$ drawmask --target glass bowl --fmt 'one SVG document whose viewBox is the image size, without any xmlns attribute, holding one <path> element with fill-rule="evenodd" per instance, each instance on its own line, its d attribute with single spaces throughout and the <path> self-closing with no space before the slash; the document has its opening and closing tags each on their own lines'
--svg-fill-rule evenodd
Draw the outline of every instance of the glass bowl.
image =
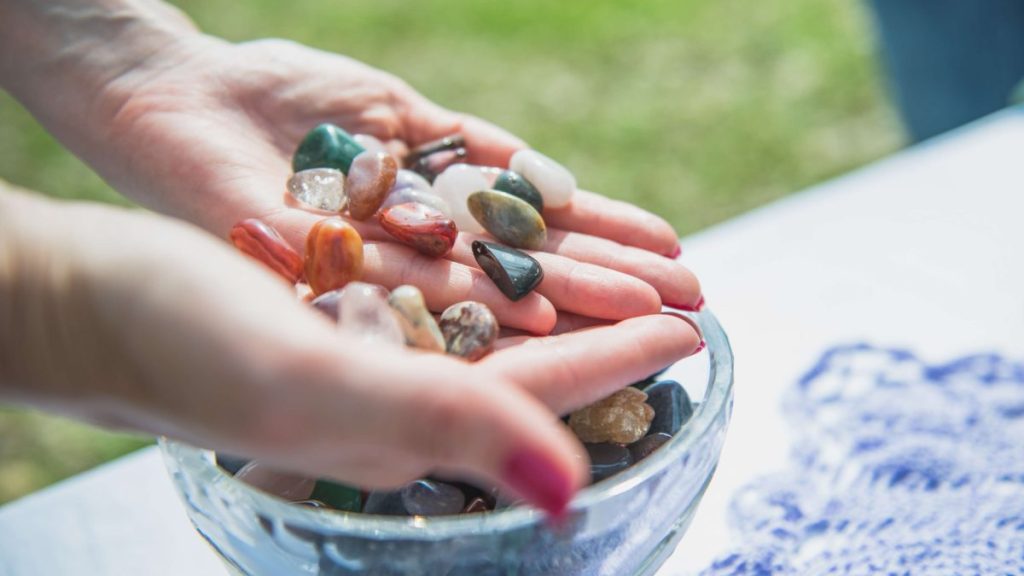
<svg viewBox="0 0 1024 576">
<path fill-rule="evenodd" d="M 552 526 L 541 511 L 523 506 L 493 512 L 442 517 L 390 517 L 335 512 L 290 504 L 251 488 L 216 466 L 212 452 L 162 438 L 160 444 L 172 479 L 198 532 L 212 545 L 234 574 L 413 575 L 643 575 L 652 574 L 672 552 L 688 526 L 717 465 L 732 407 L 733 358 L 727 338 L 711 312 L 685 314 L 700 326 L 707 344 L 706 351 L 670 366 L 658 379 L 674 379 L 682 383 L 695 404 L 693 417 L 670 441 L 632 468 L 580 491 L 569 507 L 565 522 Z"/>
</svg>

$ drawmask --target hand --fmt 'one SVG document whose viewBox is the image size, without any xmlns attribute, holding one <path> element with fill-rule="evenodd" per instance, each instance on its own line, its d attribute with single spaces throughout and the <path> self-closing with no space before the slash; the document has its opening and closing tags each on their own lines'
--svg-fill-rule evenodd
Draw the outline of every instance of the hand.
<svg viewBox="0 0 1024 576">
<path fill-rule="evenodd" d="M 368 487 L 393 487 L 431 472 L 466 475 L 500 486 L 553 513 L 558 513 L 587 478 L 584 452 L 556 415 L 581 407 L 696 350 L 699 340 L 688 323 L 668 315 L 647 316 L 569 334 L 515 343 L 473 365 L 445 355 L 370 346 L 337 330 L 324 316 L 297 301 L 293 289 L 268 272 L 191 227 L 152 215 L 96 206 L 59 204 L 0 192 L 0 307 L 7 321 L 0 326 L 0 396 L 69 413 L 98 423 L 165 435 L 199 445 L 255 457 L 284 468 Z"/>
<path fill-rule="evenodd" d="M 286 207 L 284 199 L 292 151 L 307 131 L 322 121 L 335 122 L 352 132 L 376 135 L 396 151 L 458 131 L 466 136 L 473 163 L 503 166 L 524 142 L 479 119 L 439 108 L 397 78 L 351 59 L 276 40 L 231 44 L 187 30 L 162 41 L 160 50 L 105 82 L 90 116 L 103 119 L 89 124 L 90 134 L 64 138 L 116 188 L 145 205 L 199 224 L 222 238 L 236 221 L 258 216 L 274 226 L 301 252 L 306 231 L 323 215 Z M 438 312 L 457 300 L 474 299 L 490 305 L 503 325 L 543 334 L 553 328 L 556 310 L 610 321 L 659 312 L 662 302 L 695 308 L 701 300 L 697 279 L 681 265 L 663 256 L 677 248 L 676 233 L 662 219 L 629 205 L 580 190 L 568 208 L 544 211 L 550 230 L 545 253 L 536 254 L 547 274 L 537 292 L 514 304 L 503 297 L 477 268 L 470 250 L 471 235 L 464 234 L 448 260 L 429 259 L 394 241 L 374 223 L 356 224 L 366 241 L 366 280 L 392 287 L 407 281 L 421 287 L 431 308 Z M 96 51 L 132 50 L 110 44 L 95 46 Z"/>
</svg>

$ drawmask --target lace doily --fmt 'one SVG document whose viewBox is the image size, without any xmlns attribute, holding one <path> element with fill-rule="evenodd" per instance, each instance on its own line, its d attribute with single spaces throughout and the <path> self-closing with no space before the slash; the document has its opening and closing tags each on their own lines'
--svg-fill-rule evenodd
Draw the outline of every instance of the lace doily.
<svg viewBox="0 0 1024 576">
<path fill-rule="evenodd" d="M 1024 364 L 996 355 L 967 356 L 943 365 L 927 365 L 908 351 L 875 348 L 864 344 L 831 348 L 784 399 L 784 411 L 797 438 L 790 467 L 785 473 L 755 481 L 735 495 L 729 515 L 739 547 L 707 567 L 703 575 L 1013 575 L 1024 574 Z"/>
</svg>

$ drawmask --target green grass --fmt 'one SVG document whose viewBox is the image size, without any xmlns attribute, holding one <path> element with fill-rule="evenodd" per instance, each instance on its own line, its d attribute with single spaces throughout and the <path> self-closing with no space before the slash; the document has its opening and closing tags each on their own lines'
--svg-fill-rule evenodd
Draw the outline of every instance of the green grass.
<svg viewBox="0 0 1024 576">
<path fill-rule="evenodd" d="M 569 165 L 585 187 L 634 202 L 666 216 L 684 235 L 889 153 L 900 145 L 902 137 L 885 99 L 873 53 L 871 30 L 859 3 L 812 0 L 660 0 L 643 2 L 530 0 L 517 2 L 417 0 L 249 2 L 241 4 L 191 0 L 178 3 L 207 31 L 238 41 L 275 35 L 344 53 L 395 73 L 438 102 L 491 119 L 522 136 L 534 146 Z M 14 410 L 0 413 L 0 503 L 138 446 L 141 441 Z M 0 178 L 53 195 L 123 202 L 101 180 L 59 147 L 14 101 L 0 96 Z"/>
</svg>

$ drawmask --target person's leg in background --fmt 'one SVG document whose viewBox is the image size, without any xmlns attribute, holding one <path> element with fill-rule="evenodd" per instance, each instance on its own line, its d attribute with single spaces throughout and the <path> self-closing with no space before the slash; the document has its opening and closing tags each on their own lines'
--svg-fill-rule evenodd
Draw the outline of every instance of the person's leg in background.
<svg viewBox="0 0 1024 576">
<path fill-rule="evenodd" d="M 912 141 L 919 141 L 941 133 L 1004 107 L 1008 104 L 1012 90 L 1024 77 L 1024 0 L 871 0 L 893 97 Z"/>
</svg>

